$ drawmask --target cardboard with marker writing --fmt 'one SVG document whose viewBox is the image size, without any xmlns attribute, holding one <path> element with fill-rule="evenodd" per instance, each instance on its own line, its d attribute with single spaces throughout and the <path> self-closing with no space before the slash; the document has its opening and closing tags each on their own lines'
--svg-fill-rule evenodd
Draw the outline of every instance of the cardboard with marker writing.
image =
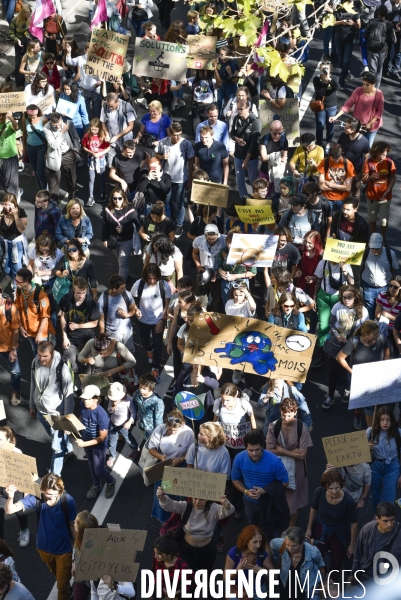
<svg viewBox="0 0 401 600">
<path fill-rule="evenodd" d="M 15 485 L 19 491 L 39 497 L 41 495 L 39 487 L 34 481 L 38 476 L 38 472 L 35 458 L 12 450 L 8 445 L 6 449 L 4 446 L 0 449 L 0 487 L 6 487 L 11 484 Z"/>
<path fill-rule="evenodd" d="M 60 430 L 69 432 L 76 438 L 81 438 L 80 431 L 84 430 L 85 426 L 81 422 L 74 414 L 68 414 L 60 417 L 57 421 L 53 422 L 50 415 L 46 415 L 45 418 L 54 430 Z"/>
<path fill-rule="evenodd" d="M 54 106 L 55 106 L 56 102 L 55 101 L 54 93 L 50 93 L 42 99 L 35 102 L 35 103 L 43 113 Z"/>
<path fill-rule="evenodd" d="M 190 328 L 183 359 L 184 362 L 238 370 L 267 377 L 304 382 L 309 369 L 316 340 L 314 335 L 281 327 L 256 319 L 224 315 L 210 312 L 196 315 L 193 323 Z"/>
<path fill-rule="evenodd" d="M 96 580 L 105 575 L 110 575 L 114 581 L 126 581 L 135 582 L 140 564 L 135 562 L 137 551 L 143 551 L 147 534 L 146 530 L 117 529 L 115 525 L 110 529 L 86 529 L 83 538 L 80 559 L 76 566 L 75 581 Z"/>
<path fill-rule="evenodd" d="M 353 265 L 360 265 L 362 261 L 366 245 L 367 244 L 327 238 L 323 258 L 325 260 L 329 260 L 336 263 L 344 262 Z"/>
<path fill-rule="evenodd" d="M 198 204 L 210 205 L 217 207 L 227 207 L 229 191 L 229 186 L 212 182 L 208 182 L 199 180 L 193 180 L 191 192 L 191 202 Z"/>
<path fill-rule="evenodd" d="M 275 219 L 270 205 L 262 206 L 237 206 L 236 204 L 235 208 L 238 216 L 243 223 L 260 224 L 275 224 Z"/>
<path fill-rule="evenodd" d="M 86 74 L 110 82 L 117 82 L 122 78 L 123 72 L 124 60 L 126 56 L 130 37 L 110 30 L 94 27 L 92 31 L 89 49 L 86 63 L 84 68 Z"/>
<path fill-rule="evenodd" d="M 142 77 L 155 77 L 165 79 L 171 79 L 177 81 L 181 81 L 186 78 L 188 50 L 188 46 L 155 40 L 146 39 L 137 37 L 135 41 L 135 47 L 132 72 L 136 75 Z"/>
<path fill-rule="evenodd" d="M 162 482 L 162 487 L 166 495 L 177 495 L 221 502 L 221 497 L 225 494 L 226 480 L 227 478 L 225 474 L 215 473 L 193 469 L 189 469 L 172 467 L 165 467 Z"/>
<path fill-rule="evenodd" d="M 20 92 L 16 92 L 4 93 L 0 94 L 0 113 L 4 113 L 9 111 L 14 112 L 20 112 L 26 110 L 26 95 L 24 91 Z"/>
<path fill-rule="evenodd" d="M 298 146 L 300 143 L 299 107 L 299 102 L 297 98 L 287 98 L 283 108 L 279 109 L 271 105 L 271 103 L 266 100 L 261 100 L 259 103 L 259 118 L 262 123 L 262 128 L 261 137 L 268 133 L 269 133 L 271 124 L 275 115 L 277 115 L 281 121 L 290 147 Z"/>
<path fill-rule="evenodd" d="M 155 464 L 155 465 L 148 467 L 144 469 L 144 473 L 148 480 L 148 485 L 149 485 L 161 480 L 163 476 L 164 468 L 171 465 L 173 459 L 168 459 L 166 460 Z"/>
<path fill-rule="evenodd" d="M 214 70 L 214 61 L 216 58 L 216 49 L 217 37 L 201 35 L 189 35 L 186 40 L 188 47 L 188 51 L 187 64 L 188 68 L 197 69 L 203 69 Z"/>
<path fill-rule="evenodd" d="M 227 265 L 244 264 L 250 266 L 260 267 L 271 266 L 273 262 L 276 251 L 278 240 L 278 235 L 245 234 L 234 234 L 227 259 Z"/>
<path fill-rule="evenodd" d="M 371 455 L 365 429 L 360 431 L 354 431 L 350 433 L 340 434 L 321 438 L 326 456 L 327 462 L 336 467 L 348 466 L 365 462 L 371 462 Z"/>
</svg>

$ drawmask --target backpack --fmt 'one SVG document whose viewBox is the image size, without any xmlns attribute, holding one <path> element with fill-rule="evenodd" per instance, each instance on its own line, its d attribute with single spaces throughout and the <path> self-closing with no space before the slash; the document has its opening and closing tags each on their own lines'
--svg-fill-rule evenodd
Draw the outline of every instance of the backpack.
<svg viewBox="0 0 401 600">
<path fill-rule="evenodd" d="M 279 145 L 279 150 L 280 152 L 284 150 L 286 142 L 287 142 L 286 133 L 283 131 L 280 136 Z M 263 144 L 267 146 L 267 145 L 271 140 L 271 134 L 269 131 L 269 133 L 265 135 L 263 140 Z"/>
<path fill-rule="evenodd" d="M 188 521 L 192 511 L 193 505 L 189 501 L 185 510 L 183 514 L 176 513 L 172 513 L 166 522 L 162 526 L 159 533 L 162 536 L 169 534 L 173 536 L 176 541 L 178 541 L 182 539 L 184 535 L 183 529 Z"/>
<path fill-rule="evenodd" d="M 62 373 L 64 365 L 67 365 L 70 371 L 73 384 L 75 376 L 70 360 L 67 357 L 60 355 L 60 360 L 56 368 L 56 382 L 60 384 L 59 387 L 59 393 L 60 401 L 62 398 L 62 389 L 63 377 Z M 35 362 L 33 360 L 31 370 L 35 372 Z"/>
<path fill-rule="evenodd" d="M 106 322 L 107 318 L 108 311 L 109 305 L 109 293 L 107 289 L 103 294 L 104 295 L 103 310 L 105 322 Z M 128 295 L 126 291 L 124 291 L 122 295 L 125 302 L 126 303 L 127 311 L 129 310 L 130 302 Z"/>
<path fill-rule="evenodd" d="M 329 283 L 331 287 L 332 288 L 336 290 L 340 289 L 344 282 L 342 269 L 340 267 L 340 279 L 338 280 L 334 279 L 332 275 L 331 265 L 330 261 L 326 260 L 325 259 L 323 266 L 323 273 L 322 286 L 324 291 L 326 291 L 326 278 L 324 274 L 325 268 L 326 270 L 326 265 L 328 265 L 329 275 Z"/>
<path fill-rule="evenodd" d="M 60 498 L 61 507 L 64 515 L 68 532 L 70 533 L 70 525 L 69 516 L 68 503 L 67 494 L 64 490 Z M 42 506 L 45 502 L 42 498 L 36 498 L 36 506 L 35 508 L 37 516 L 37 527 L 38 527 L 41 514 L 41 510 Z"/>
<path fill-rule="evenodd" d="M 385 22 L 378 20 L 372 21 L 372 23 L 370 28 L 368 32 L 367 43 L 367 47 L 370 52 L 378 53 L 382 51 L 386 45 L 387 31 L 387 26 Z"/>
<path fill-rule="evenodd" d="M 308 220 L 312 228 L 316 218 L 314 213 L 312 209 L 308 208 L 307 207 Z M 285 222 L 284 226 L 288 228 L 289 223 L 294 214 L 293 210 L 289 209 L 287 214 L 286 217 L 286 222 Z"/>
<path fill-rule="evenodd" d="M 370 248 L 368 244 L 367 244 L 364 252 L 361 264 L 361 273 L 365 268 L 368 255 L 370 251 Z M 390 246 L 384 246 L 386 253 L 387 260 L 390 266 L 390 270 L 392 267 L 392 262 L 391 251 L 389 247 Z"/>
<path fill-rule="evenodd" d="M 135 301 L 137 306 L 139 307 L 139 305 L 143 292 L 145 284 L 145 280 L 141 279 L 137 292 L 137 296 L 135 296 Z M 165 293 L 164 280 L 159 280 L 159 286 L 161 298 L 164 305 L 165 297 Z"/>
<path fill-rule="evenodd" d="M 11 299 L 7 298 L 6 300 L 5 298 L 5 313 L 6 323 L 11 323 L 12 315 L 12 303 Z"/>
<path fill-rule="evenodd" d="M 35 285 L 33 301 L 35 305 L 38 314 L 40 306 L 39 297 L 41 290 L 42 292 L 42 287 L 39 285 Z M 21 295 L 22 293 L 20 289 L 17 289 L 17 295 Z M 11 312 L 11 307 L 10 310 Z"/>
</svg>

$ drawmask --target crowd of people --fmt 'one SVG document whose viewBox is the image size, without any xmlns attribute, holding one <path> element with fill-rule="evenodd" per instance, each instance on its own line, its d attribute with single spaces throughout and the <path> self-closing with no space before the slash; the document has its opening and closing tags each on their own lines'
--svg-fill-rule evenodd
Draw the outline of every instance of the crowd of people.
<svg viewBox="0 0 401 600">
<path fill-rule="evenodd" d="M 159 480 L 153 484 L 152 516 L 160 522 L 160 537 L 153 542 L 153 572 L 166 569 L 172 582 L 178 570 L 212 570 L 218 553 L 226 553 L 225 569 L 247 572 L 267 570 L 262 585 L 268 590 L 269 570 L 279 568 L 280 599 L 294 598 L 291 582 L 295 573 L 306 590 L 296 597 L 319 598 L 318 578 L 334 596 L 348 568 L 347 581 L 359 590 L 378 575 L 374 555 L 384 549 L 401 561 L 401 537 L 395 502 L 400 481 L 401 433 L 392 404 L 354 409 L 353 429 L 365 429 L 372 461 L 337 468 L 328 463 L 313 494 L 308 481 L 307 454 L 313 443 L 313 418 L 300 382 L 187 363 L 183 357 L 191 325 L 199 314 L 211 311 L 244 318 L 259 318 L 283 328 L 317 335 L 311 369 L 326 369 L 328 391 L 320 408 L 328 412 L 337 401 L 348 407 L 353 366 L 399 358 L 401 350 L 401 281 L 396 254 L 389 246 L 387 236 L 396 170 L 389 143 L 380 132 L 386 101 L 380 88 L 383 77 L 400 80 L 401 1 L 316 2 L 321 19 L 334 16 L 322 37 L 324 55 L 312 80 L 316 131 L 302 131 L 294 150 L 280 116 L 290 98 L 302 99 L 302 88 L 265 69 L 256 51 L 245 54 L 235 39 L 212 23 L 226 8 L 225 2 L 196 2 L 188 6 L 186 21 L 170 21 L 172 1 L 127 3 L 128 21 L 122 4 L 107 0 L 107 29 L 135 36 L 183 45 L 190 35 L 212 35 L 218 39 L 212 69 L 189 69 L 183 81 L 136 77 L 126 60 L 122 78 L 113 85 L 86 73 L 90 34 L 82 52 L 67 31 L 58 1 L 56 13 L 44 20 L 44 44 L 30 34 L 31 8 L 27 3 L 4 1 L 16 63 L 0 93 L 25 89 L 26 111 L 0 113 L 0 184 L 5 192 L 0 204 L 0 249 L 3 272 L 10 280 L 10 294 L 0 288 L 0 353 L 11 377 L 10 405 L 21 405 L 20 337 L 28 338 L 31 352 L 29 412 L 40 421 L 50 440 L 52 452 L 47 474 L 40 480 L 41 501 L 11 485 L 0 489 L 0 591 L 2 598 L 34 600 L 20 581 L 4 524 L 14 513 L 20 526 L 19 546 L 30 544 L 29 510 L 37 512 L 36 550 L 56 579 L 59 600 L 134 598 L 135 585 L 105 576 L 98 581 L 70 582 L 80 558 L 85 529 L 102 526 L 88 510 L 78 512 L 73 496 L 66 492 L 61 474 L 75 447 L 83 448 L 89 469 L 87 499 L 95 501 L 102 492 L 108 501 L 116 494 L 115 466 L 120 438 L 130 446 L 130 459 L 140 468 L 166 460 L 174 466 L 224 474 L 228 482 L 220 502 L 168 495 Z M 258 46 L 271 46 L 286 66 L 308 61 L 308 47 L 315 27 L 298 2 L 275 18 L 267 11 Z M 278 236 L 273 264 L 266 268 L 226 263 L 235 233 Z M 225 208 L 191 202 L 193 180 L 231 185 L 230 200 Z M 322 258 L 328 239 L 356 242 L 366 245 L 360 266 Z M 101 252 L 114 257 L 114 274 L 106 281 L 91 259 L 94 207 L 101 205 Z M 27 239 L 28 219 L 18 173 L 31 167 L 35 198 L 33 239 Z M 175 405 L 175 396 L 182 392 L 193 392 L 204 404 L 205 416 L 192 424 Z M 361 42 L 362 82 L 341 106 L 336 92 L 346 91 L 352 77 L 349 71 L 355 40 Z M 270 204 L 274 223 L 242 223 L 235 206 Z M 79 439 L 54 426 L 60 418 L 74 412 L 84 426 Z M 158 387 L 166 357 L 172 355 L 174 376 L 168 391 L 160 398 Z M 228 549 L 223 532 L 229 520 L 245 520 L 234 547 Z M 11 444 L 20 452 L 14 431 L 7 425 L 0 427 L 0 447 Z M 266 131 L 258 114 L 261 99 L 276 113 Z M 188 105 L 194 141 L 184 138 L 181 111 Z M 370 502 L 376 518 L 362 526 L 357 514 Z M 79 375 L 97 374 L 104 385 L 84 385 Z M 298 526 L 299 511 L 310 509 L 305 530 Z M 143 371 L 137 367 L 137 353 L 145 353 L 149 366 Z M 343 129 L 334 143 L 335 124 L 344 114 Z M 78 195 L 78 168 L 87 186 Z M 59 186 L 66 181 L 67 194 L 63 197 Z M 256 408 L 264 414 L 264 424 L 257 419 Z M 160 26 L 152 21 L 158 9 Z M 367 220 L 358 211 L 366 206 Z"/>
</svg>

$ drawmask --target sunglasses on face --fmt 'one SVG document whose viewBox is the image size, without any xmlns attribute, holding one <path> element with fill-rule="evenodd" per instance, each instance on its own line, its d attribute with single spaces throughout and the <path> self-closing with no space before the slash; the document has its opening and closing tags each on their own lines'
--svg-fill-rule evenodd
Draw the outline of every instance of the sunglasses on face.
<svg viewBox="0 0 401 600">
<path fill-rule="evenodd" d="M 121 200 L 124 198 L 121 196 L 115 196 L 114 195 L 113 200 Z"/>
<path fill-rule="evenodd" d="M 354 294 L 350 294 L 352 295 L 345 295 L 343 296 L 343 300 L 350 300 L 354 298 L 355 297 Z"/>
<path fill-rule="evenodd" d="M 70 247 L 69 249 L 68 247 L 68 252 L 71 253 L 73 253 L 77 251 L 78 249 L 75 247 Z"/>
<path fill-rule="evenodd" d="M 50 61 L 45 62 L 46 65 L 49 65 L 54 64 L 55 61 L 52 60 Z"/>
<path fill-rule="evenodd" d="M 247 287 L 245 281 L 239 280 L 241 281 L 234 282 L 232 286 L 235 289 Z"/>
<path fill-rule="evenodd" d="M 389 284 L 388 287 L 391 288 L 396 289 L 400 289 L 401 286 L 393 285 L 394 284 Z"/>
<path fill-rule="evenodd" d="M 284 304 L 283 307 L 286 308 L 292 308 L 296 305 L 292 304 Z"/>
<path fill-rule="evenodd" d="M 168 419 L 167 419 L 169 423 L 179 425 L 181 424 L 181 419 L 177 417 L 168 417 Z"/>
</svg>

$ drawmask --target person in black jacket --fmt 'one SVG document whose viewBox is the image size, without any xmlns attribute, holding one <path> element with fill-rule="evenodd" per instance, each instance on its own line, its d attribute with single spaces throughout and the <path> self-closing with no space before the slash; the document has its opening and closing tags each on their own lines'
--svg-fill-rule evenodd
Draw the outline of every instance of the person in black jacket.
<svg viewBox="0 0 401 600">
<path fill-rule="evenodd" d="M 314 95 L 315 100 L 323 100 L 324 110 L 315 113 L 316 125 L 316 144 L 323 147 L 323 136 L 325 126 L 326 128 L 326 145 L 330 144 L 333 138 L 334 132 L 334 125 L 329 120 L 330 117 L 335 116 L 337 108 L 337 98 L 336 93 L 339 88 L 339 85 L 336 79 L 332 77 L 331 71 L 332 67 L 330 61 L 320 63 L 320 76 L 313 77 Z"/>
<path fill-rule="evenodd" d="M 361 127 L 361 123 L 358 119 L 351 117 L 346 121 L 344 130 L 339 137 L 337 143 L 340 144 L 343 150 L 343 156 L 353 164 L 356 175 L 353 180 L 352 185 L 352 196 L 360 196 L 360 183 L 362 179 L 362 169 L 369 156 L 370 149 L 370 145 L 367 139 L 360 131 Z"/>
<path fill-rule="evenodd" d="M 238 101 L 237 106 L 238 113 L 234 118 L 230 133 L 230 137 L 235 141 L 234 160 L 237 186 L 241 198 L 246 200 L 248 194 L 245 182 L 245 173 L 248 172 L 250 185 L 258 178 L 258 141 L 262 128 L 261 121 L 249 112 L 249 107 L 246 101 Z"/>
<path fill-rule="evenodd" d="M 158 199 L 165 203 L 165 212 L 167 217 L 171 217 L 170 210 L 170 206 L 166 202 L 167 197 L 171 189 L 172 184 L 170 175 L 163 172 L 162 166 L 160 160 L 156 157 L 150 157 L 147 161 L 147 173 L 143 174 L 137 187 L 136 192 L 142 192 L 145 197 L 144 215 L 150 214 L 151 207 Z"/>
<path fill-rule="evenodd" d="M 306 208 L 313 212 L 314 218 L 314 224 L 318 223 L 319 228 L 317 229 L 319 232 L 324 245 L 326 239 L 330 234 L 332 219 L 332 210 L 329 201 L 319 196 L 320 189 L 318 184 L 314 182 L 308 182 L 302 187 L 302 192 L 307 198 Z"/>
</svg>

